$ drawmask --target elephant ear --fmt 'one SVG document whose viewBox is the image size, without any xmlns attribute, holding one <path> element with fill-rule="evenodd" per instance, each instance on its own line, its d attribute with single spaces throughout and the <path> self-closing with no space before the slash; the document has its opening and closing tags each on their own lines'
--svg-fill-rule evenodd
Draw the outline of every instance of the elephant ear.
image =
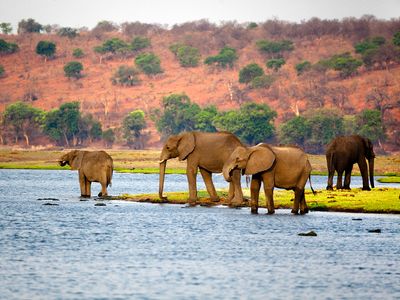
<svg viewBox="0 0 400 300">
<path fill-rule="evenodd" d="M 189 133 L 184 133 L 178 143 L 178 146 L 179 160 L 185 160 L 190 153 L 194 150 L 195 146 L 195 138 L 193 133 L 191 132 L 187 132 Z"/>
<path fill-rule="evenodd" d="M 266 171 L 271 168 L 274 164 L 276 159 L 276 157 L 274 153 L 269 147 L 259 146 L 255 146 L 251 151 L 246 166 L 246 168 L 243 173 L 246 175 L 252 175 L 261 172 Z"/>
<path fill-rule="evenodd" d="M 75 150 L 74 153 L 71 154 L 71 160 L 70 162 L 71 170 L 79 170 L 81 167 L 82 162 L 84 154 L 84 152 L 83 151 L 79 151 Z"/>
</svg>

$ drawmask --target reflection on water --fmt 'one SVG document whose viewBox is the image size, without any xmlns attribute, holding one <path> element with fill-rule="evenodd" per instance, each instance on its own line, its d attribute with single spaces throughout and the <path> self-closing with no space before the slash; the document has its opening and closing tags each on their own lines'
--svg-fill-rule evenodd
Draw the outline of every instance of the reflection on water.
<svg viewBox="0 0 400 300">
<path fill-rule="evenodd" d="M 400 217 L 392 215 L 373 215 L 312 212 L 304 216 L 292 216 L 289 210 L 278 210 L 276 215 L 251 215 L 248 209 L 208 208 L 182 208 L 178 205 L 158 205 L 104 201 L 106 207 L 96 207 L 94 199 L 84 202 L 79 201 L 79 188 L 76 172 L 57 171 L 0 170 L 0 299 L 188 299 L 329 299 L 392 299 L 400 297 Z M 134 193 L 156 193 L 158 189 L 158 175 L 116 174 L 109 194 Z M 187 183 L 183 175 L 166 175 L 166 190 L 187 190 Z M 313 176 L 313 187 L 322 189 L 326 184 L 326 178 L 319 179 Z M 317 231 L 318 237 L 299 237 L 298 232 Z M 216 176 L 217 187 L 226 187 L 226 182 Z M 367 230 L 381 228 L 382 234 L 372 234 Z M 37 198 L 54 198 L 60 201 L 38 201 Z M 101 187 L 95 183 L 92 193 L 97 194 Z M 357 177 L 353 177 L 352 186 L 357 187 Z M 47 202 L 59 205 L 44 206 Z"/>
</svg>

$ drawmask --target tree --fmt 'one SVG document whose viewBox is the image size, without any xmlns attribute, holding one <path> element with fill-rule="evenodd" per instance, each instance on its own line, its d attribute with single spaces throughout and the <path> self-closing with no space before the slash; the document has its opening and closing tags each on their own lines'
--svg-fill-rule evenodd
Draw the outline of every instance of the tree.
<svg viewBox="0 0 400 300">
<path fill-rule="evenodd" d="M 74 49 L 73 50 L 73 54 L 72 52 L 73 57 L 78 58 L 82 58 L 85 54 L 81 48 L 76 48 Z"/>
<path fill-rule="evenodd" d="M 76 145 L 78 141 L 77 139 L 77 135 L 79 132 L 79 122 L 81 117 L 80 112 L 80 106 L 79 102 L 68 102 L 61 105 L 59 109 L 53 110 L 47 113 L 45 120 L 44 128 L 44 132 L 51 138 L 61 145 L 64 145 L 68 147 L 72 144 Z"/>
<path fill-rule="evenodd" d="M 305 143 L 306 147 L 310 152 L 315 153 L 320 153 L 324 151 L 324 147 L 334 138 L 339 135 L 343 135 L 344 131 L 344 127 L 343 118 L 340 113 L 335 110 L 321 108 L 316 110 L 308 111 L 306 115 L 308 125 L 310 128 L 311 134 L 309 138 Z"/>
<path fill-rule="evenodd" d="M 110 128 L 102 132 L 102 137 L 105 143 L 106 147 L 111 148 L 115 140 L 115 135 L 114 131 Z"/>
<path fill-rule="evenodd" d="M 30 146 L 30 142 L 31 136 L 35 133 L 40 132 L 40 127 L 43 123 L 44 112 L 41 110 L 28 105 L 22 102 L 17 102 L 6 107 L 4 114 L 4 121 L 7 126 L 11 127 L 15 137 L 15 143 L 18 143 L 19 138 L 24 137 L 26 144 L 26 146 Z"/>
<path fill-rule="evenodd" d="M 221 49 L 219 53 L 215 56 L 210 56 L 205 59 L 204 63 L 208 65 L 215 65 L 221 68 L 225 68 L 229 67 L 232 68 L 234 63 L 238 58 L 238 56 L 235 49 L 227 46 L 225 46 L 225 47 Z"/>
<path fill-rule="evenodd" d="M 140 83 L 140 81 L 138 77 L 139 73 L 134 67 L 131 67 L 123 65 L 118 68 L 111 79 L 113 84 L 118 85 L 128 86 L 132 86 L 136 85 Z"/>
<path fill-rule="evenodd" d="M 392 42 L 395 46 L 400 46 L 400 31 L 399 31 L 395 33 L 393 37 Z"/>
<path fill-rule="evenodd" d="M 195 126 L 195 130 L 206 132 L 216 132 L 217 130 L 213 124 L 214 120 L 218 115 L 218 111 L 216 107 L 217 106 L 212 105 L 207 107 L 206 107 L 199 112 L 197 114 L 195 118 L 196 122 Z"/>
<path fill-rule="evenodd" d="M 2 22 L 1 24 L 0 22 L 0 28 L 3 34 L 7 35 L 12 32 L 12 28 L 11 23 Z"/>
<path fill-rule="evenodd" d="M 283 53 L 286 52 L 293 51 L 294 49 L 293 42 L 289 40 L 274 41 L 264 40 L 260 40 L 256 42 L 256 45 L 260 52 L 264 53 L 272 57 L 282 57 Z"/>
<path fill-rule="evenodd" d="M 271 86 L 275 80 L 275 79 L 273 76 L 269 75 L 262 75 L 254 78 L 253 79 L 251 82 L 250 87 L 254 89 L 264 88 L 268 88 L 271 87 Z"/>
<path fill-rule="evenodd" d="M 48 58 L 53 58 L 56 51 L 56 47 L 55 43 L 48 41 L 39 41 L 36 47 L 36 53 L 44 57 L 46 62 Z"/>
<path fill-rule="evenodd" d="M 65 76 L 69 78 L 73 78 L 78 79 L 82 77 L 81 71 L 83 70 L 83 66 L 82 63 L 75 61 L 71 61 L 64 66 L 64 70 Z"/>
<path fill-rule="evenodd" d="M 135 62 L 136 66 L 147 75 L 153 75 L 164 72 L 162 71 L 160 64 L 160 60 L 155 54 L 151 53 L 142 53 L 136 57 Z"/>
<path fill-rule="evenodd" d="M 144 147 L 144 143 L 140 139 L 142 136 L 142 130 L 146 128 L 145 113 L 141 110 L 136 110 L 131 112 L 124 118 L 122 127 L 123 127 L 124 138 L 127 140 L 127 144 L 131 147 L 138 149 L 142 149 Z"/>
<path fill-rule="evenodd" d="M 270 69 L 274 69 L 272 70 L 277 71 L 286 63 L 284 59 L 282 58 L 278 58 L 276 59 L 271 59 L 266 62 L 266 66 Z"/>
<path fill-rule="evenodd" d="M 346 53 L 335 55 L 329 60 L 330 66 L 333 69 L 340 72 L 340 76 L 344 78 L 350 77 L 352 75 L 357 72 L 358 67 L 362 65 L 361 61 L 352 57 L 351 57 L 350 53 L 346 52 Z"/>
<path fill-rule="evenodd" d="M 281 125 L 279 131 L 279 139 L 280 143 L 287 144 L 294 144 L 299 146 L 304 147 L 305 142 L 311 135 L 311 129 L 308 123 L 306 118 L 302 116 L 296 116 Z"/>
<path fill-rule="evenodd" d="M 34 19 L 30 18 L 26 20 L 25 19 L 21 20 L 18 24 L 18 31 L 17 29 L 18 34 L 31 33 L 39 33 L 43 30 L 43 26 L 35 21 Z"/>
<path fill-rule="evenodd" d="M 184 67 L 194 67 L 198 66 L 200 55 L 198 48 L 193 47 L 177 43 L 170 46 L 169 48 L 174 54 L 179 61 L 181 66 Z"/>
<path fill-rule="evenodd" d="M 150 39 L 149 39 L 146 37 L 138 36 L 134 38 L 131 43 L 131 47 L 132 51 L 138 51 L 146 48 L 150 46 L 151 44 Z"/>
<path fill-rule="evenodd" d="M 311 69 L 311 64 L 310 62 L 305 60 L 306 61 L 299 62 L 301 63 L 296 64 L 295 68 L 297 72 L 297 76 L 299 76 L 305 72 Z"/>
<path fill-rule="evenodd" d="M 239 75 L 239 82 L 242 83 L 249 83 L 256 77 L 264 75 L 264 71 L 259 65 L 255 63 L 250 63 L 252 64 L 249 64 L 240 70 Z"/>
<path fill-rule="evenodd" d="M 255 144 L 266 141 L 268 139 L 274 136 L 275 129 L 272 123 L 274 119 L 277 115 L 275 111 L 271 110 L 269 106 L 265 104 L 258 104 L 249 102 L 244 104 L 238 111 L 234 110 L 228 111 L 221 114 L 214 121 L 216 128 L 229 131 L 236 135 L 242 140 L 249 144 Z"/>
<path fill-rule="evenodd" d="M 70 27 L 61 27 L 57 32 L 58 35 L 62 37 L 67 37 L 71 39 L 77 37 L 79 35 L 78 30 Z"/>
<path fill-rule="evenodd" d="M 164 97 L 162 105 L 163 111 L 158 110 L 154 111 L 152 118 L 154 119 L 156 126 L 157 130 L 165 137 L 171 135 L 175 135 L 181 132 L 186 131 L 192 131 L 196 129 L 196 117 L 201 110 L 197 104 L 191 102 L 189 97 L 185 94 L 171 94 L 171 95 Z"/>
<path fill-rule="evenodd" d="M 368 138 L 374 143 L 378 141 L 378 140 L 382 141 L 385 136 L 384 130 L 381 118 L 381 114 L 379 110 L 372 110 L 366 109 L 356 116 L 357 132 L 358 134 Z"/>
<path fill-rule="evenodd" d="M 14 43 L 9 43 L 4 40 L 5 39 L 0 39 L 0 55 L 5 55 L 14 53 L 18 51 L 19 49 L 18 45 Z"/>
</svg>

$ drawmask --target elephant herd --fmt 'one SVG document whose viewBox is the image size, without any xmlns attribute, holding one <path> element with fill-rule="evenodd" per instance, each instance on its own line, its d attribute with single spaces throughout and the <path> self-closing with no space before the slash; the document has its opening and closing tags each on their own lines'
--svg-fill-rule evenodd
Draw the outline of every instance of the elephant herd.
<svg viewBox="0 0 400 300">
<path fill-rule="evenodd" d="M 295 195 L 292 211 L 293 214 L 304 214 L 308 212 L 304 189 L 312 169 L 306 153 L 297 146 L 271 146 L 263 143 L 252 147 L 246 147 L 233 133 L 225 132 L 208 133 L 204 132 L 186 132 L 181 134 L 170 136 L 165 143 L 161 152 L 159 164 L 159 199 L 167 199 L 163 194 L 166 167 L 168 159 L 177 158 L 182 161 L 186 160 L 186 173 L 188 181 L 189 193 L 188 204 L 193 207 L 198 202 L 196 180 L 197 173 L 200 172 L 212 201 L 218 202 L 219 199 L 212 180 L 212 173 L 222 173 L 225 179 L 229 183 L 228 202 L 230 206 L 237 207 L 243 205 L 243 195 L 241 187 L 241 175 L 251 175 L 250 191 L 251 195 L 251 213 L 257 214 L 260 188 L 262 183 L 267 201 L 267 208 L 268 214 L 274 214 L 273 189 L 276 187 L 294 191 Z M 363 181 L 363 190 L 370 190 L 368 182 L 368 169 L 369 171 L 371 187 L 374 187 L 373 174 L 375 154 L 370 140 L 357 135 L 335 138 L 327 147 L 326 154 L 328 173 L 328 179 L 327 190 L 333 190 L 333 175 L 337 171 L 337 189 L 350 189 L 350 178 L 353 164 L 358 163 Z M 58 161 L 61 166 L 68 164 L 74 170 L 78 170 L 81 193 L 81 197 L 90 197 L 91 191 L 91 182 L 100 182 L 102 189 L 98 196 L 107 196 L 107 188 L 111 183 L 113 168 L 113 160 L 105 151 L 86 151 L 74 150 L 63 155 Z M 343 171 L 345 175 L 344 184 L 342 184 Z M 369 169 L 366 162 L 368 160 Z"/>
</svg>

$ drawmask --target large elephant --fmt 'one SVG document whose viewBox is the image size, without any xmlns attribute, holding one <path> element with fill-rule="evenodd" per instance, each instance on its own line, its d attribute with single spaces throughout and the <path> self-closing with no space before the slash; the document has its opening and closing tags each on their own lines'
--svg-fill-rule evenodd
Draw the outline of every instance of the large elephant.
<svg viewBox="0 0 400 300">
<path fill-rule="evenodd" d="M 73 150 L 63 155 L 59 160 L 59 165 L 64 166 L 67 164 L 71 166 L 71 170 L 78 170 L 80 187 L 82 197 L 91 197 L 91 182 L 100 182 L 102 189 L 98 196 L 107 196 L 107 188 L 111 183 L 113 171 L 113 158 L 104 151 L 89 151 Z"/>
<path fill-rule="evenodd" d="M 337 172 L 337 189 L 350 189 L 351 174 L 353 166 L 353 164 L 357 163 L 361 173 L 363 184 L 362 190 L 370 190 L 368 182 L 368 169 L 366 159 L 368 160 L 369 170 L 369 176 L 371 187 L 374 188 L 374 160 L 375 156 L 372 142 L 367 138 L 357 135 L 353 135 L 349 136 L 343 136 L 337 137 L 327 146 L 326 153 L 327 166 L 329 175 L 328 176 L 327 190 L 333 190 L 333 177 L 336 170 Z M 342 177 L 344 171 L 345 174 L 344 184 L 342 186 Z"/>
<path fill-rule="evenodd" d="M 164 199 L 163 193 L 166 163 L 168 159 L 179 157 L 179 160 L 187 160 L 187 166 L 186 172 L 189 186 L 189 205 L 195 205 L 198 199 L 197 195 L 196 176 L 199 169 L 205 183 L 208 192 L 213 202 L 219 200 L 212 179 L 212 173 L 221 173 L 225 162 L 236 147 L 242 145 L 239 139 L 234 135 L 228 132 L 218 132 L 214 133 L 198 132 L 187 132 L 177 135 L 173 135 L 168 138 L 163 147 L 160 157 L 159 198 Z M 233 173 L 233 178 L 229 188 L 229 200 L 232 205 L 241 205 L 243 201 L 243 196 L 240 183 L 240 171 Z"/>
<path fill-rule="evenodd" d="M 274 187 L 295 191 L 295 196 L 292 213 L 298 214 L 300 205 L 300 213 L 304 214 L 308 212 L 308 208 L 305 201 L 304 188 L 307 181 L 310 177 L 311 170 L 311 166 L 305 152 L 299 148 L 295 147 L 287 146 L 278 147 L 265 144 L 261 144 L 251 147 L 245 147 L 241 146 L 235 149 L 224 165 L 223 172 L 224 177 L 227 181 L 231 180 L 232 170 L 241 169 L 243 174 L 252 175 L 250 190 L 251 194 L 251 213 L 258 214 L 258 203 L 261 181 L 263 182 L 267 203 L 268 214 L 275 213 L 273 197 L 273 191 Z"/>
</svg>

